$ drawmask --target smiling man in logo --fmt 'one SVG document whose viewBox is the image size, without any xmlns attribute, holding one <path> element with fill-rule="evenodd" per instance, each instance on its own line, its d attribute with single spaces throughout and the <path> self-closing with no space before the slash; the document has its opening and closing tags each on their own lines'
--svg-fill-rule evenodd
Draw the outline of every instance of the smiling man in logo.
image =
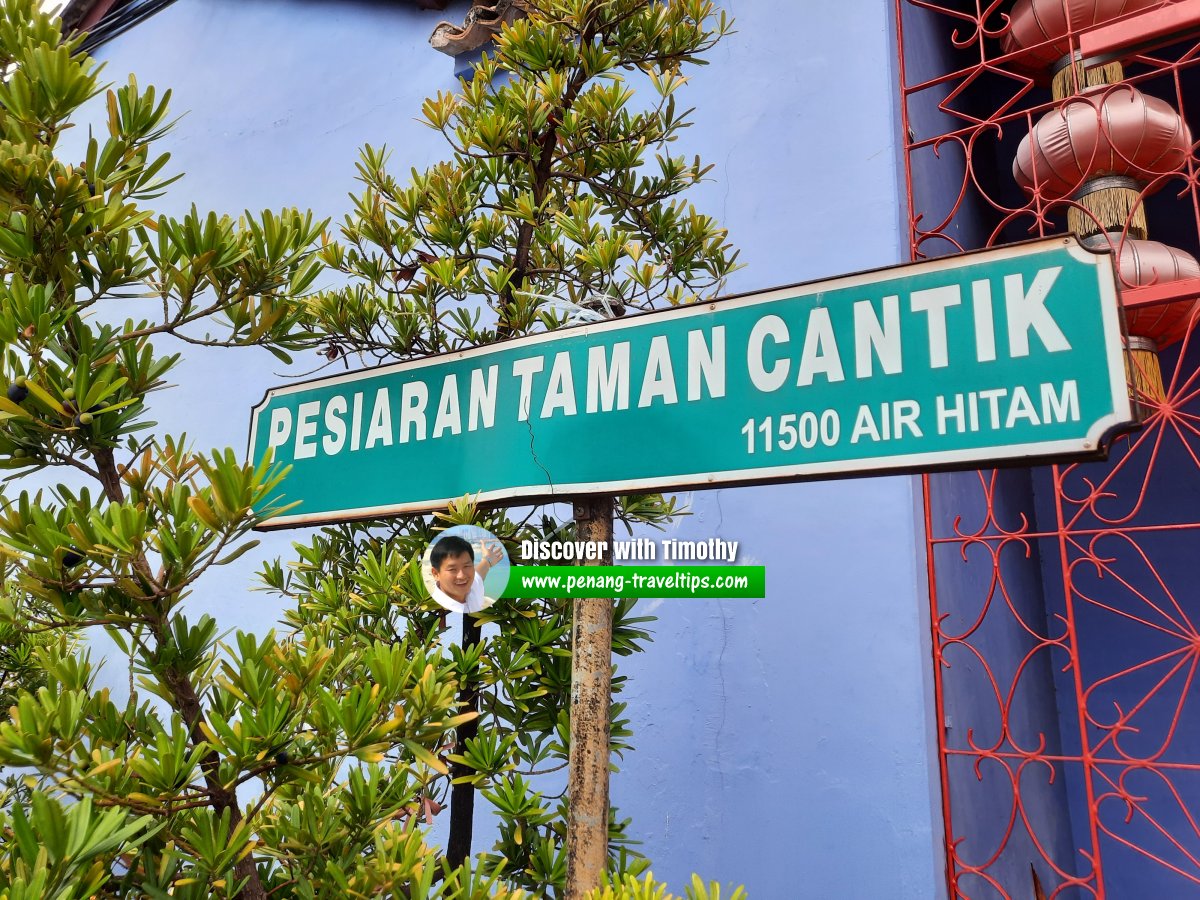
<svg viewBox="0 0 1200 900">
<path fill-rule="evenodd" d="M 454 535 L 447 535 L 433 544 L 430 553 L 431 573 L 435 585 L 431 590 L 431 596 L 442 607 L 453 612 L 477 613 L 491 605 L 496 601 L 484 595 L 484 578 L 489 570 L 504 558 L 503 548 L 493 539 L 481 540 L 482 560 L 476 564 L 475 551 L 471 542 Z"/>
</svg>

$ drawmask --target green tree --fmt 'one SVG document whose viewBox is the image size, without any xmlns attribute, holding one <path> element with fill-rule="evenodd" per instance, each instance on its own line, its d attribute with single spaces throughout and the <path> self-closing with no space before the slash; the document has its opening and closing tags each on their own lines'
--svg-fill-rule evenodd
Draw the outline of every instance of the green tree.
<svg viewBox="0 0 1200 900">
<path fill-rule="evenodd" d="M 8 719 L 8 712 L 22 692 L 33 692 L 45 685 L 47 678 L 43 667 L 42 654 L 48 651 L 70 652 L 77 645 L 72 630 L 61 628 L 49 607 L 12 585 L 0 565 L 0 584 L 5 584 L 4 593 L 0 595 L 0 722 Z M 15 802 L 30 803 L 31 791 L 25 779 L 17 773 L 0 776 L 0 809 L 8 808 Z"/>
<path fill-rule="evenodd" d="M 676 104 L 688 70 L 730 29 L 730 22 L 706 0 L 535 0 L 454 93 L 440 93 L 423 104 L 423 122 L 447 138 L 449 158 L 400 182 L 389 172 L 387 150 L 365 147 L 357 169 L 363 189 L 322 258 L 346 282 L 306 303 L 305 323 L 332 362 L 350 353 L 384 362 L 409 360 L 561 327 L 585 319 L 707 299 L 718 292 L 737 262 L 724 230 L 681 197 L 710 171 L 700 160 L 670 153 L 691 112 Z M 482 714 L 459 729 L 450 754 L 452 789 L 434 784 L 436 802 L 451 807 L 449 857 L 457 864 L 472 851 L 471 821 L 476 787 L 500 816 L 500 838 L 487 857 L 490 865 L 506 865 L 510 882 L 536 890 L 563 884 L 566 799 L 558 786 L 539 790 L 536 775 L 562 770 L 568 759 L 571 603 L 561 600 L 508 601 L 477 617 L 464 617 L 462 646 L 452 649 L 464 705 Z M 434 525 L 418 517 L 330 530 L 298 550 L 304 564 L 290 573 L 277 564 L 266 572 L 267 583 L 295 600 L 295 626 L 335 629 L 345 637 L 362 628 L 384 641 L 438 639 L 430 604 L 418 572 L 420 553 L 441 526 L 468 523 L 483 525 L 515 549 L 523 539 L 571 540 L 575 534 L 549 507 L 513 520 L 504 510 L 482 513 L 464 502 Z M 618 515 L 628 524 L 661 525 L 677 513 L 673 500 L 656 495 L 619 498 Z M 629 601 L 616 602 L 612 649 L 622 655 L 637 651 L 650 637 Z M 639 870 L 621 820 L 609 820 L 613 870 Z M 613 704 L 612 749 L 619 754 L 629 747 L 623 703 Z M 485 624 L 499 626 L 493 637 L 480 637 Z M 634 96 L 639 83 L 649 99 Z"/>
<path fill-rule="evenodd" d="M 0 14 L 0 327 L 7 398 L 0 398 L 0 465 L 19 475 L 51 466 L 75 479 L 46 494 L 9 494 L 0 513 L 0 538 L 11 570 L 8 588 L 39 606 L 34 629 L 27 609 L 10 603 L 0 614 L 23 634 L 102 628 L 129 658 L 141 693 L 120 707 L 96 684 L 92 662 L 63 642 L 47 640 L 37 656 L 46 683 L 18 693 L 0 732 L 0 763 L 30 773 L 31 795 L 0 815 L 0 897 L 520 897 L 524 888 L 553 894 L 562 880 L 562 800 L 534 786 L 566 760 L 570 606 L 549 601 L 513 603 L 468 626 L 475 639 L 446 648 L 418 570 L 419 553 L 439 526 L 480 522 L 507 540 L 568 537 L 548 510 L 519 519 L 459 503 L 434 522 L 416 519 L 329 529 L 302 547 L 295 566 L 267 565 L 266 584 L 294 599 L 286 634 L 220 636 L 219 623 L 184 606 L 207 570 L 231 562 L 255 544 L 249 530 L 280 505 L 280 470 L 243 464 L 232 451 L 195 452 L 183 439 L 153 433 L 148 401 L 178 362 L 168 343 L 267 348 L 278 355 L 318 347 L 331 362 L 351 354 L 398 360 L 560 326 L 586 311 L 686 302 L 715 292 L 735 262 L 722 230 L 677 197 L 707 170 L 665 152 L 688 118 L 674 106 L 682 74 L 729 26 L 704 0 L 544 0 L 504 35 L 472 79 L 426 103 L 425 117 L 452 141 L 452 158 L 399 186 L 387 173 L 383 153 L 367 148 L 359 168 L 365 189 L 335 242 L 308 212 L 160 215 L 150 205 L 169 184 L 166 156 L 151 149 L 168 128 L 167 99 L 132 82 L 113 91 L 100 85 L 96 66 L 32 0 L 4 0 Z M 479 787 L 501 816 L 500 839 L 484 859 L 429 846 L 426 828 L 453 790 L 466 799 Z M 82 105 L 95 96 L 106 114 L 77 162 L 60 158 L 60 137 Z M 613 819 L 614 863 L 627 897 L 657 890 L 625 848 L 622 825 Z M 630 602 L 619 602 L 613 650 L 630 653 L 648 638 Z M 625 521 L 660 523 L 675 512 L 660 496 L 622 498 Z M 127 297 L 155 297 L 162 314 L 146 321 L 121 321 Z M 344 288 L 312 295 L 324 264 L 343 274 Z M 653 103 L 636 107 L 627 80 L 635 75 L 653 86 Z M 615 705 L 614 747 L 620 752 L 628 735 Z M 499 623 L 499 637 L 482 638 L 485 621 Z"/>
<path fill-rule="evenodd" d="M 34 692 L 46 683 L 46 675 L 39 661 L 39 654 L 54 647 L 60 640 L 53 611 L 28 595 L 10 587 L 0 599 L 0 720 L 7 718 L 7 712 L 21 692 Z"/>
<path fill-rule="evenodd" d="M 265 896 L 268 889 L 291 882 L 294 896 L 312 895 L 311 860 L 291 861 L 288 841 L 306 829 L 305 797 L 339 806 L 350 829 L 348 858 L 320 891 L 343 896 L 363 886 L 433 878 L 421 833 L 392 818 L 416 793 L 429 768 L 422 761 L 458 721 L 450 661 L 416 647 L 364 643 L 334 649 L 312 640 L 238 634 L 224 645 L 210 616 L 188 616 L 182 603 L 207 569 L 233 561 L 245 549 L 256 506 L 268 506 L 280 473 L 242 464 L 231 451 L 200 455 L 173 438 L 149 435 L 147 397 L 163 385 L 179 356 L 160 353 L 154 339 L 227 346 L 261 345 L 280 353 L 308 345 L 294 309 L 321 269 L 312 254 L 324 225 L 295 210 L 232 219 L 194 211 L 179 219 L 157 215 L 148 205 L 164 190 L 167 157 L 150 149 L 167 128 L 167 99 L 131 83 L 114 91 L 101 88 L 96 66 L 32 0 L 9 0 L 0 14 L 0 335 L 6 396 L 0 400 L 0 465 L 22 472 L 60 466 L 90 485 L 8 497 L 0 514 L 0 534 L 15 577 L 10 586 L 41 606 L 42 629 L 104 628 L 131 659 L 145 700 L 119 707 L 95 683 L 89 659 L 51 645 L 40 654 L 46 683 L 35 692 L 20 691 L 0 732 L 0 762 L 32 772 L 33 796 L 0 816 L 0 895 L 15 897 L 158 896 Z M 99 94 L 104 122 L 74 162 L 56 152 L 73 113 Z M 156 297 L 161 317 L 115 324 L 128 297 Z M 411 747 L 402 764 L 379 767 L 385 748 Z M 10 608 L 9 624 L 27 629 L 28 617 Z M 488 878 L 465 875 L 478 894 Z M 275 798 L 294 783 L 288 802 Z"/>
</svg>

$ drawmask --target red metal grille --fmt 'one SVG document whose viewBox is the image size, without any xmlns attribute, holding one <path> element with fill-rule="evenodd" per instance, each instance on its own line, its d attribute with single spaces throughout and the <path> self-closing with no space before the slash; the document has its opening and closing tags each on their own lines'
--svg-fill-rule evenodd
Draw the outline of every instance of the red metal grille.
<svg viewBox="0 0 1200 900">
<path fill-rule="evenodd" d="M 1200 280 L 1124 287 L 1125 306 L 1173 310 L 1183 339 L 1160 353 L 1166 399 L 1140 396 L 1147 414 L 1142 429 L 1117 441 L 1105 463 L 926 477 L 925 507 L 948 880 L 953 898 L 1102 898 L 1113 900 L 1200 897 L 1200 373 L 1200 336 L 1193 333 Z M 1043 115 L 1062 106 L 1039 79 L 1019 72 L 1020 58 L 1000 49 L 1013 5 L 1009 0 L 896 0 L 911 257 L 917 259 L 1066 231 L 1068 209 L 1084 210 L 1077 199 L 1023 193 L 1012 178 L 1011 163 L 1018 143 Z M 1183 0 L 1069 36 L 1070 47 L 1113 54 L 1124 63 L 1125 81 L 1170 104 L 1200 134 L 1200 2 Z M 1200 254 L 1199 179 L 1195 145 L 1181 170 L 1149 180 L 1139 191 L 1151 239 Z"/>
</svg>

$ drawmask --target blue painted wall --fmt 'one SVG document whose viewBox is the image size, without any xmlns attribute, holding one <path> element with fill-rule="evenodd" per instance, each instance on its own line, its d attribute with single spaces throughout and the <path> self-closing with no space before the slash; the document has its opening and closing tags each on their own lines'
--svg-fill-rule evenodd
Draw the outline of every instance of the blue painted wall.
<svg viewBox="0 0 1200 900">
<path fill-rule="evenodd" d="M 624 761 L 613 795 L 661 877 L 680 887 L 691 872 L 747 886 L 756 898 L 935 898 L 944 894 L 937 770 L 932 743 L 930 656 L 918 482 L 908 477 L 696 493 L 676 536 L 740 540 L 742 561 L 767 564 L 768 599 L 757 602 L 666 601 L 657 605 L 657 639 L 650 652 L 622 663 L 638 749 Z M 99 51 L 114 81 L 134 69 L 142 82 L 174 87 L 176 111 L 189 111 L 170 141 L 176 164 L 189 175 L 172 193 L 176 210 L 189 202 L 226 211 L 301 203 L 328 215 L 344 212 L 358 146 L 366 142 L 393 147 L 397 172 L 438 159 L 441 138 L 413 122 L 425 94 L 453 88 L 451 60 L 429 49 L 425 40 L 439 16 L 400 3 L 299 0 L 182 0 Z M 727 0 L 739 32 L 718 47 L 685 95 L 698 120 L 683 140 L 717 168 L 694 202 L 726 225 L 746 264 L 730 289 L 759 288 L 902 261 L 891 0 L 852 0 L 807 11 L 786 0 Z M 244 445 L 248 409 L 279 376 L 280 365 L 270 357 L 194 354 L 158 418 L 171 430 L 187 430 L 202 445 Z M 228 626 L 265 629 L 280 613 L 266 598 L 246 603 L 247 564 L 194 600 Z M 288 535 L 276 535 L 262 554 L 287 552 Z M 457 3 L 443 17 L 460 20 L 466 4 Z M 848 53 L 871 64 L 844 65 Z"/>
</svg>

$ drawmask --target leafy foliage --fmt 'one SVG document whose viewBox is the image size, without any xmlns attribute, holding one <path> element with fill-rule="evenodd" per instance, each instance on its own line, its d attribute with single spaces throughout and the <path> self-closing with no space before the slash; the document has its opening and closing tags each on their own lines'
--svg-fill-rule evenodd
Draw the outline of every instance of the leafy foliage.
<svg viewBox="0 0 1200 900">
<path fill-rule="evenodd" d="M 440 93 L 424 103 L 423 120 L 446 137 L 451 156 L 402 182 L 389 172 L 387 150 L 366 146 L 357 167 L 362 187 L 338 239 L 323 246 L 321 259 L 345 281 L 308 302 L 304 321 L 331 363 L 351 355 L 391 362 L 471 347 L 633 310 L 695 301 L 716 294 L 737 262 L 724 230 L 682 198 L 711 168 L 669 151 L 688 123 L 690 111 L 676 105 L 688 65 L 695 65 L 731 25 L 707 0 L 540 0 L 528 4 L 529 16 L 504 29 L 491 51 L 454 93 Z M 445 748 L 451 769 L 433 801 L 454 808 L 453 794 L 478 788 L 500 818 L 499 839 L 484 860 L 507 871 L 510 883 L 536 891 L 560 889 L 565 878 L 563 771 L 568 757 L 571 602 L 511 599 L 478 617 L 483 639 L 451 648 L 465 703 L 481 714 Z M 332 628 L 347 638 L 358 630 L 385 640 L 440 640 L 436 620 L 419 572 L 420 553 L 442 526 L 470 523 L 485 526 L 514 552 L 523 540 L 571 540 L 575 532 L 550 507 L 516 520 L 504 512 L 483 512 L 465 500 L 433 524 L 417 517 L 329 530 L 298 550 L 302 565 L 289 574 L 278 564 L 264 573 L 267 584 L 296 602 L 293 626 Z M 618 515 L 627 526 L 663 526 L 679 513 L 674 500 L 652 495 L 620 498 Z M 612 648 L 619 656 L 639 651 L 651 637 L 629 600 L 616 602 Z M 615 810 L 610 818 L 610 859 L 613 870 L 639 872 L 645 867 Z M 612 706 L 612 750 L 628 750 L 631 733 L 622 702 Z M 470 840 L 469 814 L 459 814 L 450 829 Z M 635 97 L 636 82 L 649 89 L 649 103 Z"/>
<path fill-rule="evenodd" d="M 46 676 L 39 659 L 39 653 L 59 643 L 61 637 L 50 629 L 42 630 L 38 624 L 44 621 L 48 611 L 26 595 L 10 587 L 6 595 L 0 597 L 0 721 L 7 717 L 7 712 L 21 692 L 33 692 L 45 684 Z"/>
<path fill-rule="evenodd" d="M 451 645 L 447 651 L 455 680 L 478 693 L 478 731 L 459 745 L 452 735 L 438 756 L 446 765 L 422 787 L 422 807 L 411 810 L 414 815 L 448 807 L 453 783 L 479 788 L 501 820 L 498 843 L 484 860 L 489 869 L 504 868 L 510 881 L 534 891 L 561 884 L 565 877 L 565 801 L 558 783 L 555 802 L 548 803 L 532 782 L 565 771 L 569 742 L 571 601 L 543 599 L 509 599 L 488 608 L 476 621 L 486 630 L 484 640 L 472 646 Z M 309 544 L 296 546 L 300 562 L 288 568 L 273 562 L 263 572 L 264 582 L 293 602 L 285 620 L 299 633 L 317 634 L 331 646 L 366 639 L 381 642 L 418 641 L 431 650 L 442 645 L 441 617 L 420 576 L 420 558 L 439 526 L 475 523 L 494 533 L 514 552 L 522 540 L 565 540 L 565 529 L 547 515 L 534 521 L 514 521 L 502 512 L 483 512 L 468 502 L 453 505 L 437 524 L 402 520 L 377 525 L 358 523 L 324 531 Z M 650 619 L 635 615 L 633 600 L 618 600 L 614 612 L 613 648 L 620 656 L 638 651 L 650 637 L 644 626 Z M 615 865 L 631 865 L 625 824 L 614 815 L 609 830 Z M 612 708 L 612 749 L 619 754 L 628 749 L 631 733 L 622 703 Z M 613 691 L 620 691 L 624 678 L 616 677 Z"/>
<path fill-rule="evenodd" d="M 647 873 L 644 880 L 626 872 L 617 878 L 609 879 L 599 888 L 589 893 L 588 900 L 681 900 L 676 895 L 667 893 L 666 886 L 657 882 L 651 873 Z M 693 875 L 692 882 L 686 889 L 685 896 L 686 900 L 723 900 L 722 886 L 715 882 L 704 883 L 699 876 Z M 728 900 L 746 900 L 746 892 L 740 886 L 728 895 Z"/>
<path fill-rule="evenodd" d="M 324 248 L 323 260 L 347 276 L 347 286 L 321 295 L 308 307 L 309 327 L 328 338 L 327 355 L 355 352 L 390 360 L 412 358 L 553 328 L 578 319 L 580 310 L 620 314 L 627 309 L 688 302 L 715 293 L 737 263 L 724 231 L 679 196 L 706 176 L 711 167 L 668 151 L 688 123 L 690 110 L 679 109 L 675 98 L 687 80 L 682 68 L 696 64 L 731 25 L 707 0 L 541 0 L 528 4 L 531 13 L 498 36 L 493 55 L 485 57 L 455 94 L 439 93 L 423 105 L 424 123 L 446 135 L 452 157 L 400 183 L 387 171 L 387 151 L 366 146 L 357 168 L 364 188 L 342 226 L 343 239 Z M 636 103 L 631 78 L 639 75 L 654 95 L 649 105 Z"/>
<path fill-rule="evenodd" d="M 564 877 L 562 771 L 567 757 L 571 607 L 556 600 L 522 600 L 488 610 L 478 642 L 448 647 L 418 570 L 421 551 L 441 526 L 482 523 L 514 549 L 523 539 L 566 540 L 571 530 L 546 509 L 520 519 L 462 501 L 434 521 L 411 519 L 327 529 L 299 548 L 295 565 L 267 564 L 265 585 L 293 600 L 281 634 L 222 636 L 218 622 L 184 604 L 206 573 L 252 549 L 251 528 L 285 504 L 278 467 L 242 463 L 232 451 L 197 452 L 183 439 L 154 433 L 147 402 L 180 361 L 165 343 L 264 348 L 282 358 L 316 348 L 331 362 L 353 355 L 399 360 L 562 326 L 587 315 L 692 300 L 715 292 L 736 263 L 723 230 L 678 197 L 708 170 L 666 151 L 688 119 L 675 105 L 683 74 L 729 27 L 706 0 L 538 0 L 455 94 L 431 98 L 423 115 L 451 141 L 451 158 L 399 184 L 387 172 L 384 152 L 366 148 L 358 169 L 365 188 L 335 241 L 311 213 L 291 210 L 227 217 L 194 208 L 180 219 L 156 213 L 151 205 L 169 186 L 168 157 L 152 147 L 170 128 L 167 96 L 131 82 L 114 90 L 101 85 L 96 65 L 33 0 L 3 0 L 0 11 L 0 361 L 0 465 L 17 477 L 49 466 L 71 471 L 76 486 L 9 495 L 0 509 L 7 603 L 0 604 L 0 630 L 39 646 L 12 656 L 21 681 L 0 731 L 0 765 L 20 768 L 25 793 L 0 813 L 0 897 L 298 897 L 517 898 L 557 894 Z M 428 828 L 456 789 L 484 796 L 500 815 L 499 839 L 490 852 L 460 865 L 427 842 Z M 96 686 L 92 661 L 57 635 L 101 628 L 130 660 L 132 693 L 122 706 Z M 90 98 L 103 98 L 103 119 L 74 163 L 61 158 L 60 137 Z M 618 601 L 613 646 L 617 654 L 635 653 L 650 638 L 631 601 Z M 661 525 L 677 513 L 673 501 L 639 495 L 620 503 L 626 525 Z M 623 886 L 644 870 L 615 814 L 611 823 L 612 867 Z M 160 314 L 119 324 L 125 300 L 153 297 Z M 624 752 L 631 737 L 619 703 L 613 705 L 613 749 Z M 655 100 L 640 107 L 627 78 L 648 82 Z M 343 286 L 313 293 L 326 267 Z"/>
<path fill-rule="evenodd" d="M 22 692 L 34 692 L 47 681 L 42 654 L 55 648 L 64 653 L 77 646 L 76 634 L 47 624 L 48 609 L 45 605 L 10 584 L 0 598 L 0 722 L 7 720 L 9 710 Z M 15 802 L 30 803 L 32 793 L 26 779 L 14 773 L 0 778 L 0 809 L 8 809 Z M 9 583 L 4 568 L 0 564 L 0 583 Z"/>
</svg>

